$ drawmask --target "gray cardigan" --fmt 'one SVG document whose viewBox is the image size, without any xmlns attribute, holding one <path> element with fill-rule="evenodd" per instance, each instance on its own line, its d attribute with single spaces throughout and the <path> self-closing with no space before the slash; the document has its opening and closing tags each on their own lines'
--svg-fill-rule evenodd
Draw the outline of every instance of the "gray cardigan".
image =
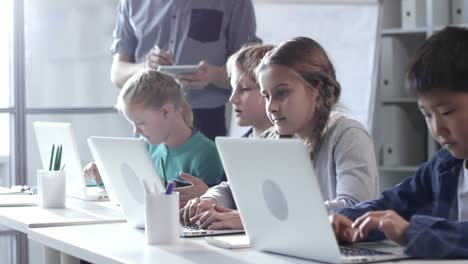
<svg viewBox="0 0 468 264">
<path fill-rule="evenodd" d="M 342 115 L 327 129 L 320 142 L 316 147 L 317 151 L 314 160 L 312 161 L 327 209 L 330 211 L 340 208 L 350 207 L 360 202 L 377 198 L 379 191 L 379 180 L 373 142 L 371 137 L 363 126 L 358 122 Z M 209 189 L 201 198 L 214 198 L 219 205 L 230 208 L 236 208 L 232 193 L 228 182 L 222 182 L 222 183 Z"/>
</svg>

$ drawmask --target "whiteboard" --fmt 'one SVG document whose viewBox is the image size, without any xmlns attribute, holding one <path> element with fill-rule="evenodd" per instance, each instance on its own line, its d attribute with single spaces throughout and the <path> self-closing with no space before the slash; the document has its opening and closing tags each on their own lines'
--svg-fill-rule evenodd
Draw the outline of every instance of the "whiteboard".
<svg viewBox="0 0 468 264">
<path fill-rule="evenodd" d="M 374 68 L 376 64 L 376 45 L 377 44 L 379 0 L 343 0 L 339 1 L 289 0 L 253 0 L 257 22 L 257 34 L 265 44 L 278 44 L 294 37 L 301 36 L 309 37 L 320 43 L 327 53 L 335 67 L 337 78 L 343 88 L 339 103 L 344 106 L 349 115 L 361 122 L 369 131 L 372 126 L 376 81 L 376 72 Z M 235 119 L 231 118 L 231 134 L 237 134 L 244 129 L 235 129 Z"/>
</svg>

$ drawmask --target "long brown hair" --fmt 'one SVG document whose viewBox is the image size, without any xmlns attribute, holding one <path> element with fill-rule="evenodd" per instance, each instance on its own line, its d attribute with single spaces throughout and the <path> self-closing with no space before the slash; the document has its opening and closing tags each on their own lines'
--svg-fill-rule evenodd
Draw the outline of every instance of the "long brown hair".
<svg viewBox="0 0 468 264">
<path fill-rule="evenodd" d="M 279 65 L 287 67 L 294 71 L 302 79 L 306 82 L 311 89 L 317 90 L 318 94 L 318 98 L 313 123 L 314 128 L 311 135 L 306 139 L 306 143 L 313 144 L 319 142 L 325 128 L 333 107 L 338 100 L 341 92 L 341 87 L 336 78 L 335 70 L 330 60 L 325 51 L 318 42 L 306 37 L 296 37 L 281 44 L 271 51 L 267 53 L 256 70 L 257 75 L 266 68 L 273 65 Z M 313 146 L 308 145 L 309 149 L 312 150 Z"/>
<path fill-rule="evenodd" d="M 147 108 L 152 108 L 158 111 L 167 102 L 173 103 L 180 112 L 185 123 L 191 128 L 193 127 L 193 117 L 191 107 L 185 99 L 183 95 L 182 90 L 178 83 L 169 75 L 153 70 L 142 70 L 131 77 L 124 85 L 118 97 L 116 108 L 121 111 L 130 106 L 138 105 Z"/>
</svg>

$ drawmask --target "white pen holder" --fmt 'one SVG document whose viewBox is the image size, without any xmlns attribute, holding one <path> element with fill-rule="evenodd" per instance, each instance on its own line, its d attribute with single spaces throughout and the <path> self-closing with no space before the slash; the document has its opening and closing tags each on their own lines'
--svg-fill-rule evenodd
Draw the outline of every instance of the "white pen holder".
<svg viewBox="0 0 468 264">
<path fill-rule="evenodd" d="M 168 244 L 174 243 L 178 241 L 180 232 L 179 213 L 179 194 L 175 192 L 169 195 L 152 193 L 145 196 L 145 227 L 146 225 L 145 233 L 147 244 L 151 245 Z"/>
<path fill-rule="evenodd" d="M 44 208 L 65 208 L 66 179 L 65 171 L 61 170 L 59 171 L 37 170 L 37 183 L 38 193 L 40 197 L 40 206 Z"/>
</svg>

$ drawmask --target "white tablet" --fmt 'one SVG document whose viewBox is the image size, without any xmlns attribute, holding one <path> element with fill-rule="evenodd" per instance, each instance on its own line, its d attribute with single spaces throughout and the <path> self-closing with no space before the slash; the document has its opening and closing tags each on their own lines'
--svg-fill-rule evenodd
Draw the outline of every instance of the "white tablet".
<svg viewBox="0 0 468 264">
<path fill-rule="evenodd" d="M 181 74 L 192 74 L 197 72 L 198 70 L 198 65 L 162 65 L 158 67 L 158 71 L 168 74 L 174 75 Z"/>
</svg>

